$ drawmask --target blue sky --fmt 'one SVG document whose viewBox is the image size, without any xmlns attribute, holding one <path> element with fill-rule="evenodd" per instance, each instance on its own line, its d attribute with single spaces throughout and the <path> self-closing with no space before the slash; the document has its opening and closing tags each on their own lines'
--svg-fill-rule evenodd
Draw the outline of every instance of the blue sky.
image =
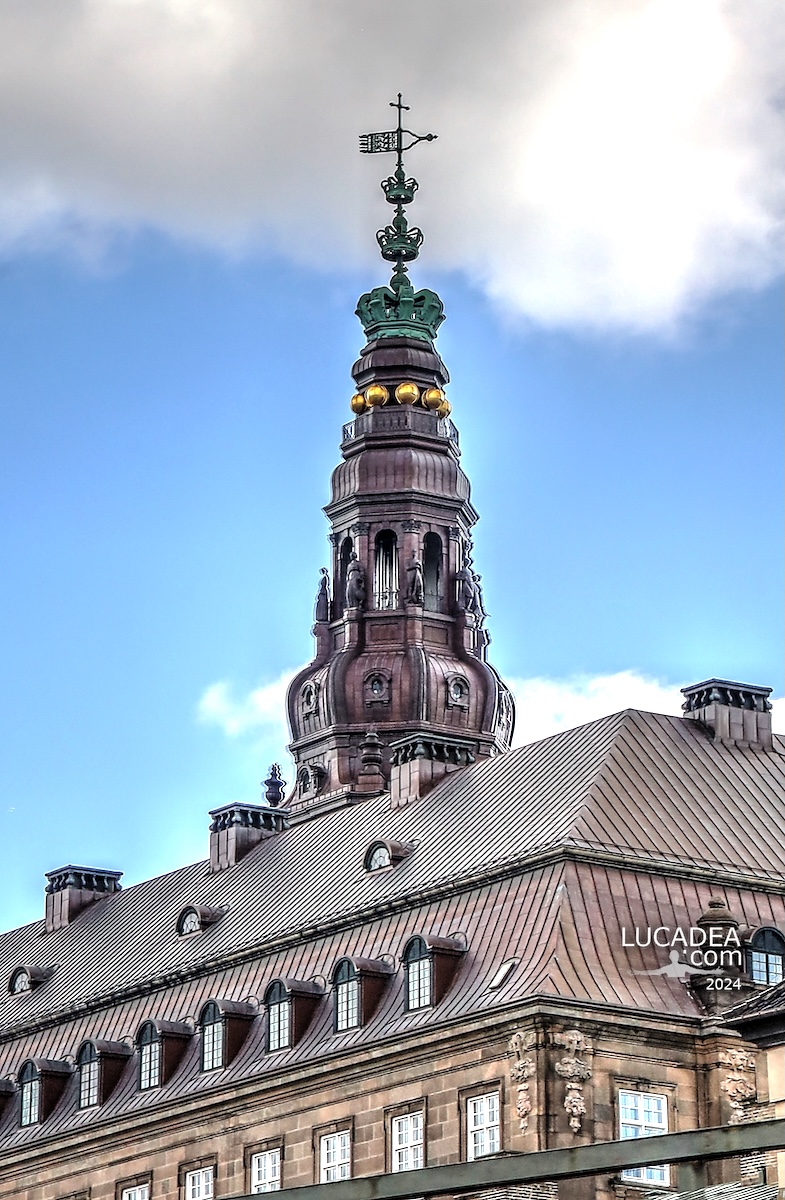
<svg viewBox="0 0 785 1200">
<path fill-rule="evenodd" d="M 521 741 L 629 704 L 677 712 L 679 686 L 715 675 L 771 685 L 782 697 L 782 291 L 774 245 L 780 179 L 773 167 L 770 60 L 759 52 L 774 9 L 761 3 L 741 26 L 707 0 L 682 40 L 700 39 L 705 60 L 688 70 L 674 53 L 667 89 L 649 81 L 617 124 L 586 149 L 582 118 L 561 126 L 565 113 L 601 114 L 608 81 L 628 88 L 630 47 L 642 73 L 682 16 L 664 0 L 595 5 L 593 18 L 573 25 L 566 50 L 550 7 L 497 4 L 489 33 L 437 3 L 424 8 L 424 55 L 442 30 L 453 51 L 439 88 L 415 56 L 397 71 L 386 59 L 369 87 L 356 70 L 336 86 L 328 124 L 318 89 L 332 80 L 330 64 L 386 45 L 382 8 L 339 3 L 329 26 L 299 36 L 316 86 L 304 96 L 292 40 L 315 6 L 219 0 L 185 7 L 171 0 L 62 5 L 55 46 L 48 8 L 31 0 L 0 15 L 0 43 L 15 47 L 14 114 L 0 126 L 0 283 L 3 731 L 0 789 L 5 926 L 40 916 L 44 872 L 69 862 L 124 870 L 128 883 L 206 854 L 208 809 L 238 798 L 254 801 L 271 759 L 286 761 L 281 701 L 286 676 L 310 656 L 313 594 L 327 555 L 325 504 L 362 338 L 353 312 L 359 293 L 387 278 L 373 239 L 387 215 L 378 185 L 388 162 L 355 154 L 357 133 L 387 126 L 386 101 L 409 85 L 415 129 L 437 129 L 440 141 L 413 152 L 408 165 L 422 181 L 415 212 L 427 238 L 413 281 L 439 290 L 448 314 L 437 343 L 453 378 L 449 393 L 480 515 L 474 558 L 483 577 L 496 665 L 517 687 Z M 525 65 L 500 106 L 490 54 L 502 45 Z M 478 36 L 488 42 L 469 86 L 458 70 Z M 500 131 L 466 147 L 483 116 Z M 166 54 L 180 72 L 161 94 Z M 121 80 L 96 101 L 112 70 Z"/>
</svg>

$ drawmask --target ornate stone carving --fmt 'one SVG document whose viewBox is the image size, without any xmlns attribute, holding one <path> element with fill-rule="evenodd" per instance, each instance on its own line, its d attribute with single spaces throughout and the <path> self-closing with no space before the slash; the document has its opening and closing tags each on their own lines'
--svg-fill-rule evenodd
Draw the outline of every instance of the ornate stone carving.
<svg viewBox="0 0 785 1200">
<path fill-rule="evenodd" d="M 419 532 L 422 526 L 422 522 L 418 520 L 403 520 L 402 525 L 403 531 L 408 533 Z"/>
<path fill-rule="evenodd" d="M 354 537 L 366 535 L 370 532 L 370 522 L 364 521 L 359 521 L 351 526 L 350 532 Z"/>
<path fill-rule="evenodd" d="M 346 580 L 346 595 L 345 599 L 347 608 L 364 608 L 366 601 L 367 592 L 364 566 L 358 561 L 357 554 L 353 552 L 348 564 Z"/>
<path fill-rule="evenodd" d="M 516 1110 L 521 1131 L 526 1133 L 532 1106 L 529 1079 L 536 1074 L 536 1065 L 531 1053 L 536 1047 L 536 1034 L 532 1031 L 526 1033 L 516 1032 L 509 1041 L 509 1055 L 512 1059 L 510 1067 L 510 1079 L 516 1087 Z"/>
<path fill-rule="evenodd" d="M 329 620 L 329 595 L 328 591 L 329 579 L 327 568 L 321 568 L 319 584 L 315 604 L 315 620 L 318 624 Z"/>
<path fill-rule="evenodd" d="M 406 604 L 422 605 L 424 596 L 424 578 L 422 562 L 418 557 L 416 551 L 412 551 L 412 555 L 406 565 L 407 585 L 405 599 Z"/>
<path fill-rule="evenodd" d="M 756 1065 L 756 1060 L 754 1055 L 746 1051 L 734 1048 L 719 1051 L 719 1063 L 732 1068 L 720 1083 L 720 1089 L 727 1097 L 731 1113 L 728 1124 L 739 1124 L 747 1117 L 749 1102 L 756 1098 L 757 1092 L 754 1073 Z"/>
<path fill-rule="evenodd" d="M 592 1070 L 590 1065 L 583 1056 L 590 1056 L 592 1052 L 592 1042 L 576 1028 L 551 1035 L 553 1044 L 567 1049 L 568 1054 L 555 1064 L 555 1072 L 565 1080 L 566 1091 L 563 1106 L 569 1117 L 569 1124 L 574 1133 L 580 1132 L 583 1117 L 586 1113 L 586 1105 L 583 1093 L 584 1083 L 591 1078 Z"/>
</svg>

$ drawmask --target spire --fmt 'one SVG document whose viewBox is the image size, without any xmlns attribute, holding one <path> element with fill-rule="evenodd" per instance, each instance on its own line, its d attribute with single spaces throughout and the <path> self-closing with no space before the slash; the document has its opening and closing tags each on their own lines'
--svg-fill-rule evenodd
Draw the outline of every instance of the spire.
<svg viewBox="0 0 785 1200">
<path fill-rule="evenodd" d="M 419 185 L 414 177 L 407 178 L 402 155 L 419 142 L 436 140 L 436 134 L 418 135 L 402 126 L 402 113 L 409 110 L 398 93 L 397 101 L 390 104 L 398 111 L 397 129 L 360 135 L 360 153 L 397 153 L 396 171 L 380 184 L 387 200 L 396 209 L 390 224 L 377 231 L 376 236 L 383 260 L 395 264 L 389 286 L 376 288 L 360 297 L 356 311 L 370 341 L 382 337 L 410 337 L 432 343 L 444 318 L 442 301 L 435 292 L 425 288 L 416 292 L 408 278 L 408 263 L 416 259 L 424 239 L 422 231 L 416 226 L 409 226 L 406 206 L 412 203 Z"/>
</svg>

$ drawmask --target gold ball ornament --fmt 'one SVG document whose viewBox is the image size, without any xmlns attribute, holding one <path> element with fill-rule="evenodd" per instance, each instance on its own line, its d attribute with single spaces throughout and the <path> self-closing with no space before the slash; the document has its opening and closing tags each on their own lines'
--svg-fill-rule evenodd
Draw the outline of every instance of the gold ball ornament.
<svg viewBox="0 0 785 1200">
<path fill-rule="evenodd" d="M 420 396 L 420 389 L 415 383 L 406 381 L 398 385 L 395 390 L 395 397 L 398 402 L 405 405 L 414 404 Z"/>
<path fill-rule="evenodd" d="M 438 388 L 430 388 L 424 394 L 422 398 L 424 406 L 435 412 L 445 400 L 444 392 Z"/>
<path fill-rule="evenodd" d="M 371 407 L 376 407 L 385 404 L 389 398 L 389 393 L 386 387 L 380 384 L 372 384 L 365 391 L 364 396 L 366 403 Z"/>
<path fill-rule="evenodd" d="M 355 394 L 350 401 L 350 408 L 355 415 L 360 415 L 365 412 L 368 406 L 363 395 L 359 394 Z"/>
<path fill-rule="evenodd" d="M 439 418 L 444 418 L 450 415 L 452 407 L 448 400 L 444 399 L 436 411 Z"/>
</svg>

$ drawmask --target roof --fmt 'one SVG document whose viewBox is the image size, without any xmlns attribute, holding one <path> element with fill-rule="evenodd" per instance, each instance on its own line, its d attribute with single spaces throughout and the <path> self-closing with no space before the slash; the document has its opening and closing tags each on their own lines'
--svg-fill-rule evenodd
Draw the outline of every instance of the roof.
<svg viewBox="0 0 785 1200">
<path fill-rule="evenodd" d="M 0 991 L 0 1073 L 16 1075 L 23 1060 L 33 1054 L 61 1060 L 89 1037 L 131 1042 L 144 1019 L 195 1023 L 203 1003 L 214 997 L 258 1006 L 273 979 L 327 982 L 339 957 L 389 961 L 392 972 L 378 1008 L 366 1027 L 335 1034 L 329 995 L 320 1001 L 303 1041 L 293 1049 L 266 1054 L 262 1019 L 256 1020 L 235 1062 L 207 1080 L 197 1072 L 195 1038 L 160 1100 L 278 1071 L 303 1059 L 318 1061 L 348 1047 L 401 1037 L 494 1009 L 511 1012 L 530 999 L 561 1000 L 695 1024 L 705 1015 L 681 980 L 647 973 L 662 966 L 668 951 L 624 945 L 623 928 L 693 924 L 717 895 L 744 925 L 785 925 L 785 851 L 765 831 L 785 825 L 785 748 L 778 738 L 775 753 L 717 745 L 695 721 L 628 710 L 482 762 L 446 778 L 431 794 L 403 809 L 391 809 L 386 795 L 291 824 L 227 871 L 211 874 L 204 861 L 141 883 L 97 901 L 65 928 L 46 935 L 42 921 L 0 935 L 0 985 L 22 962 L 55 966 L 50 980 L 22 996 Z M 467 947 L 444 1000 L 434 1009 L 405 1011 L 400 954 L 412 934 L 465 939 Z M 391 870 L 369 872 L 363 867 L 367 847 L 381 838 L 410 843 L 414 851 Z M 226 908 L 220 921 L 190 938 L 177 935 L 177 917 L 191 903 Z M 141 1104 L 131 1063 L 102 1111 L 107 1118 Z M 82 1119 L 71 1083 L 46 1129 L 77 1127 Z M 10 1104 L 0 1124 L 0 1134 L 14 1145 L 36 1134 L 13 1121 Z M 502 962 L 518 963 L 497 989 L 488 987 Z"/>
</svg>

